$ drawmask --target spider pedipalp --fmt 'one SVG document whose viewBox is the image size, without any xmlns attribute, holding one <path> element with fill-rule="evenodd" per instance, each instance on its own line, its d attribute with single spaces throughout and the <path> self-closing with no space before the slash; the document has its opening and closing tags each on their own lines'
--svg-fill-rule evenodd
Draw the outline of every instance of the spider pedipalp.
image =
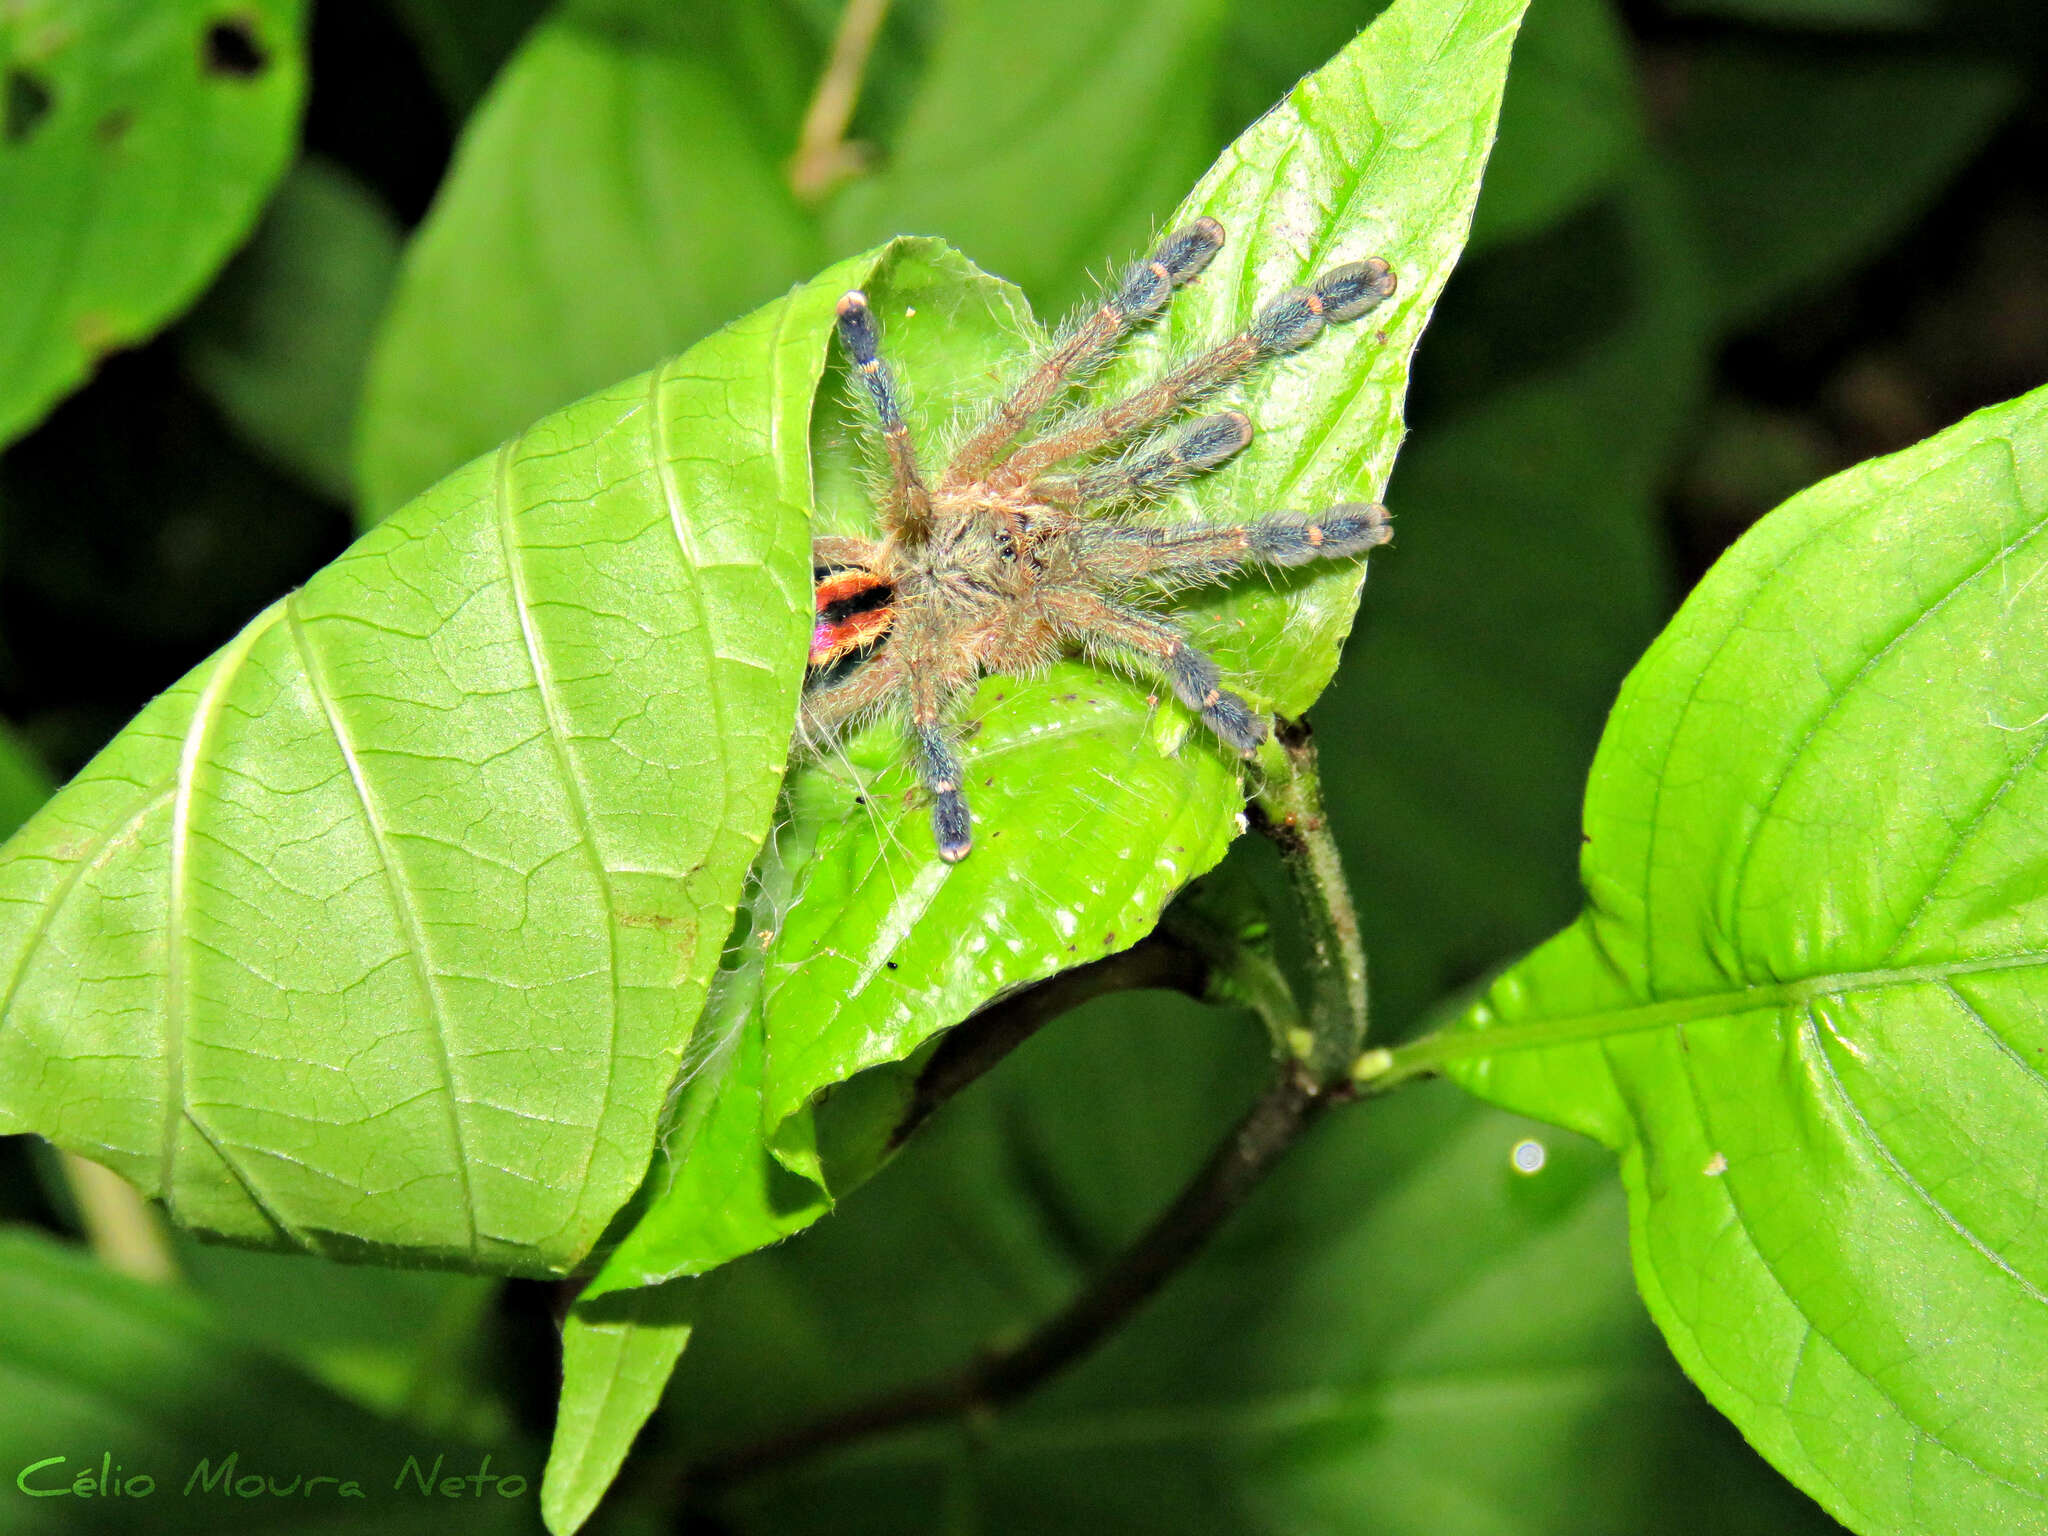
<svg viewBox="0 0 2048 1536">
<path fill-rule="evenodd" d="M 1039 415 L 1057 404 L 1133 328 L 1161 312 L 1176 289 L 1203 271 L 1225 241 L 1222 224 L 1204 217 L 1173 231 L 1071 326 L 961 443 L 936 481 L 926 481 L 867 296 L 850 291 L 837 304 L 837 332 L 880 433 L 887 470 L 878 539 L 820 538 L 814 542 L 815 620 L 798 734 L 814 751 L 851 726 L 887 712 L 907 716 L 913 761 L 929 798 L 940 858 L 957 863 L 973 846 L 953 708 L 983 674 L 1033 674 L 1065 653 L 1158 678 L 1228 747 L 1248 755 L 1267 737 L 1270 722 L 1225 685 L 1221 669 L 1147 599 L 1184 587 L 1214 583 L 1249 567 L 1287 568 L 1364 554 L 1390 537 L 1385 509 L 1356 502 L 1311 515 L 1279 514 L 1232 524 L 1147 522 L 1131 515 L 1180 484 L 1218 467 L 1252 442 L 1251 419 L 1230 409 L 1194 418 L 1159 436 L 1137 440 L 1265 359 L 1306 347 L 1327 327 L 1367 314 L 1395 292 L 1394 273 L 1378 258 L 1341 264 L 1263 304 L 1247 327 L 1138 389 L 1020 444 L 1016 441 Z"/>
</svg>

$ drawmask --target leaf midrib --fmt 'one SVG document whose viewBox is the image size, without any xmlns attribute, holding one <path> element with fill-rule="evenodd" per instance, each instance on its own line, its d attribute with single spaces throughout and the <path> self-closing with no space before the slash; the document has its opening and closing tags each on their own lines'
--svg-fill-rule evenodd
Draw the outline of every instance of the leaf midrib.
<svg viewBox="0 0 2048 1536">
<path fill-rule="evenodd" d="M 1820 997 L 1876 991 L 1931 982 L 1948 983 L 1955 977 L 2048 965 L 2048 950 L 1945 963 L 1825 974 L 1792 981 L 1543 1019 L 1527 1024 L 1496 1026 L 1459 1026 L 1423 1037 L 1389 1052 L 1391 1062 L 1373 1081 L 1388 1085 L 1453 1062 L 1600 1040 L 1718 1017 L 1801 1006 Z"/>
</svg>

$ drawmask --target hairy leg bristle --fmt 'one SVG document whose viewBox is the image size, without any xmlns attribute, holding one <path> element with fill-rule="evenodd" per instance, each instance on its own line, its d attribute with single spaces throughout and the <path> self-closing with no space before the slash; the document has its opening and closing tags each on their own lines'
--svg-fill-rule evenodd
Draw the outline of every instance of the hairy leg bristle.
<svg viewBox="0 0 2048 1536">
<path fill-rule="evenodd" d="M 1247 446 L 1254 436 L 1251 421 L 1242 413 L 1233 411 L 1200 418 L 1160 445 L 1151 446 L 1121 460 L 1094 467 L 1060 486 L 1046 487 L 1051 497 L 1077 505 L 1156 495 L 1219 466 Z"/>
</svg>

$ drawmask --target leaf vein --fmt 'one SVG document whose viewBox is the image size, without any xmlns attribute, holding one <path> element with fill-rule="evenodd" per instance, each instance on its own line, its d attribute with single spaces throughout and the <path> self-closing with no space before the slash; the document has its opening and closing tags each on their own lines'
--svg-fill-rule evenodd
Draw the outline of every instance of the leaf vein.
<svg viewBox="0 0 2048 1536">
<path fill-rule="evenodd" d="M 586 1145 L 576 1201 L 580 1208 L 602 1137 L 603 1112 L 616 1104 L 621 1060 L 623 980 L 618 930 L 618 908 L 609 873 L 599 848 L 589 806 L 588 792 L 575 766 L 567 725 L 533 621 L 511 499 L 512 457 L 517 444 L 517 439 L 500 448 L 492 477 L 496 517 L 515 615 L 546 727 L 545 733 L 556 761 L 577 834 L 603 901 L 610 971 L 611 1033 L 606 1049 L 607 1077 L 604 1102 Z"/>
<path fill-rule="evenodd" d="M 166 868 L 167 894 L 164 979 L 164 1109 L 157 1192 L 169 1213 L 176 1215 L 175 1173 L 180 1124 L 190 1118 L 184 1083 L 185 1020 L 183 1013 L 187 983 L 182 955 L 187 942 L 185 915 L 191 805 L 198 768 L 227 691 L 257 641 L 275 625 L 287 605 L 282 601 L 272 604 L 223 649 L 197 700 L 183 737 L 171 801 L 172 819 Z"/>
<path fill-rule="evenodd" d="M 2048 1295 L 1988 1244 L 1932 1194 L 1899 1159 L 1865 1115 L 1839 1075 L 1810 999 L 1804 1010 L 1807 1027 L 1832 1086 L 1863 1137 L 1896 1180 L 1979 1255 L 2016 1282 L 2032 1301 L 2048 1307 Z"/>
<path fill-rule="evenodd" d="M 425 1032 L 434 1045 L 434 1062 L 446 1090 L 447 1122 L 452 1142 L 470 1253 L 474 1256 L 480 1252 L 476 1204 L 469 1174 L 469 1158 L 461 1117 L 461 1103 L 444 1028 L 451 1015 L 436 985 L 428 954 L 424 924 L 397 869 L 388 831 L 379 815 L 353 741 L 303 624 L 295 594 L 286 600 L 289 633 L 312 695 L 341 754 L 373 848 L 378 857 L 395 916 L 401 926 L 429 1015 Z"/>
<path fill-rule="evenodd" d="M 1729 937 L 1738 956 L 1744 953 L 1741 936 L 1742 896 L 1761 836 L 1755 835 L 1765 825 L 1813 741 L 1882 662 L 1981 577 L 2004 562 L 2016 550 L 2048 529 L 2048 520 L 2042 520 L 1971 568 L 1864 661 L 1839 689 L 1831 690 L 1826 704 L 1779 767 L 1756 815 L 1753 834 L 1746 840 L 1728 888 Z M 1769 581 L 1759 584 L 1752 603 L 1775 585 Z M 1861 502 L 1851 510 L 1858 515 L 1869 510 Z"/>
</svg>

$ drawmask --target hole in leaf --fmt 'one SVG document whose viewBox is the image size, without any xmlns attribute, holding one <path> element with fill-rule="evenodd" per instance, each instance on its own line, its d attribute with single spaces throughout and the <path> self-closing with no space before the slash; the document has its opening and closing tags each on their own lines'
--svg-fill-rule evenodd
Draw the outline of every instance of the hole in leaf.
<svg viewBox="0 0 2048 1536">
<path fill-rule="evenodd" d="M 17 68 L 6 71 L 4 85 L 4 141 L 10 145 L 22 144 L 30 138 L 54 107 L 54 95 L 47 83 L 28 71 Z"/>
<path fill-rule="evenodd" d="M 247 79 L 258 75 L 267 67 L 268 57 L 250 21 L 238 18 L 216 22 L 205 33 L 202 52 L 204 66 L 210 74 Z"/>
</svg>

